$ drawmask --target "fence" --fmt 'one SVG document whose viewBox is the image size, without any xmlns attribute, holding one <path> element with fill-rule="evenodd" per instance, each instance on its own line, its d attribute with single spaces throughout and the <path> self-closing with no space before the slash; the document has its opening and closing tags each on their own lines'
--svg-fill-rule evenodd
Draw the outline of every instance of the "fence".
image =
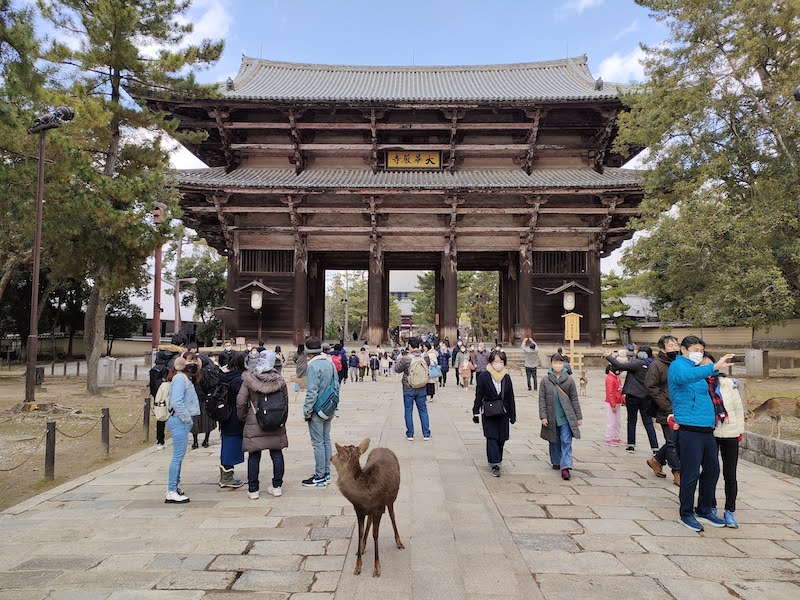
<svg viewBox="0 0 800 600">
<path fill-rule="evenodd" d="M 24 459 L 13 467 L 0 467 L 0 472 L 10 472 L 21 468 L 36 456 L 43 443 L 45 447 L 44 458 L 44 479 L 50 481 L 54 480 L 56 457 L 56 446 L 57 434 L 70 439 L 79 439 L 87 436 L 100 425 L 100 443 L 107 458 L 110 453 L 110 432 L 112 428 L 121 435 L 126 435 L 130 433 L 141 423 L 144 442 L 150 440 L 150 417 L 151 413 L 150 398 L 144 398 L 142 410 L 133 425 L 122 430 L 114 421 L 108 408 L 102 408 L 100 417 L 96 418 L 95 422 L 84 431 L 78 434 L 67 433 L 58 427 L 55 421 L 47 421 L 45 431 L 32 452 Z"/>
</svg>

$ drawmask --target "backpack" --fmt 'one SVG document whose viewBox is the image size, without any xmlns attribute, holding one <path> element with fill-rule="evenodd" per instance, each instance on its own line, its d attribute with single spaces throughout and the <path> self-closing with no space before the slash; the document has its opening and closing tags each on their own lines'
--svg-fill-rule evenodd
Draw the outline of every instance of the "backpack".
<svg viewBox="0 0 800 600">
<path fill-rule="evenodd" d="M 219 381 L 206 397 L 205 402 L 206 414 L 214 420 L 223 423 L 229 419 L 232 413 L 229 395 L 230 389 L 229 383 Z"/>
<path fill-rule="evenodd" d="M 312 408 L 312 413 L 316 413 L 322 420 L 327 420 L 333 416 L 337 408 L 340 399 L 339 394 L 338 379 L 332 374 L 330 384 L 321 392 Z"/>
<path fill-rule="evenodd" d="M 342 369 L 342 359 L 340 354 L 335 353 L 331 355 L 331 359 L 334 366 L 337 372 L 340 372 Z"/>
<path fill-rule="evenodd" d="M 161 384 L 165 381 L 169 371 L 166 363 L 157 363 L 149 371 L 149 385 L 150 395 L 155 398 L 160 388 Z"/>
<path fill-rule="evenodd" d="M 153 412 L 157 421 L 162 422 L 167 421 L 170 415 L 170 391 L 171 383 L 166 381 L 165 381 L 160 384 L 154 397 L 153 408 Z"/>
<path fill-rule="evenodd" d="M 258 424 L 263 431 L 274 431 L 279 429 L 284 426 L 288 418 L 288 407 L 284 397 L 282 389 L 267 394 L 258 392 L 255 406 L 251 399 L 251 406 L 255 414 Z"/>
<path fill-rule="evenodd" d="M 414 389 L 426 388 L 430 374 L 428 366 L 422 356 L 413 356 L 412 354 L 411 362 L 409 366 L 407 380 L 410 387 Z"/>
<path fill-rule="evenodd" d="M 207 396 L 214 391 L 219 382 L 219 367 L 211 361 L 203 364 L 201 368 L 202 378 L 201 377 L 200 388 Z"/>
</svg>

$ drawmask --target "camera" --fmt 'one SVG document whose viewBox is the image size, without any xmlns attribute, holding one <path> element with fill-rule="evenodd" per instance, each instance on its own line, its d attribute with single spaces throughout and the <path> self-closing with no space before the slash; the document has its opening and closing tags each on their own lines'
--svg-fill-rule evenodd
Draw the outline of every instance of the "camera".
<svg viewBox="0 0 800 600">
<path fill-rule="evenodd" d="M 735 355 L 731 360 L 732 363 L 744 363 L 745 361 L 745 356 L 743 355 Z"/>
</svg>

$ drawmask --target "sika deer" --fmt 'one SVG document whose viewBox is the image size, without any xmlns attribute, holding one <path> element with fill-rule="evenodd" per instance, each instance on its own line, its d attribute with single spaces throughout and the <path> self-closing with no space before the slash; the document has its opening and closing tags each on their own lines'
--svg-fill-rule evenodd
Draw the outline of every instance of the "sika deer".
<svg viewBox="0 0 800 600">
<path fill-rule="evenodd" d="M 778 433 L 777 438 L 780 439 L 781 435 L 781 421 L 782 417 L 793 417 L 800 418 L 800 398 L 786 397 L 777 397 L 766 400 L 754 410 L 748 413 L 748 418 L 757 418 L 766 415 L 771 418 L 771 425 L 770 436 L 772 436 L 777 422 Z"/>
<path fill-rule="evenodd" d="M 362 558 L 371 526 L 373 526 L 373 535 L 375 555 L 373 576 L 378 578 L 381 574 L 378 546 L 379 527 L 384 510 L 388 509 L 394 531 L 396 545 L 400 549 L 404 548 L 398 533 L 393 506 L 398 494 L 400 482 L 400 464 L 394 452 L 387 448 L 378 447 L 371 451 L 362 470 L 359 457 L 364 454 L 369 446 L 371 440 L 367 438 L 357 446 L 341 446 L 335 443 L 337 454 L 331 457 L 331 463 L 336 467 L 338 474 L 338 485 L 343 495 L 352 503 L 357 515 L 359 539 L 354 575 L 361 574 Z M 366 517 L 366 528 L 363 526 Z"/>
</svg>

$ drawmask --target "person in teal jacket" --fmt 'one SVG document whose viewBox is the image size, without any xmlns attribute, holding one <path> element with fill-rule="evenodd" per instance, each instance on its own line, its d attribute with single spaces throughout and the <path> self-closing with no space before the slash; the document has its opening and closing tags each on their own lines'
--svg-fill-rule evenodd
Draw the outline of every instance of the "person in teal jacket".
<svg viewBox="0 0 800 600">
<path fill-rule="evenodd" d="M 716 414 L 706 379 L 728 366 L 733 354 L 724 355 L 717 363 L 698 366 L 703 359 L 706 344 L 697 336 L 686 336 L 681 343 L 680 353 L 670 365 L 668 372 L 668 384 L 675 422 L 675 443 L 681 465 L 679 522 L 694 531 L 704 531 L 699 520 L 716 527 L 725 527 L 725 521 L 718 518 L 714 509 L 714 491 L 720 474 L 717 448 L 713 433 L 716 423 Z M 697 506 L 695 510 L 694 497 L 699 483 Z"/>
</svg>

